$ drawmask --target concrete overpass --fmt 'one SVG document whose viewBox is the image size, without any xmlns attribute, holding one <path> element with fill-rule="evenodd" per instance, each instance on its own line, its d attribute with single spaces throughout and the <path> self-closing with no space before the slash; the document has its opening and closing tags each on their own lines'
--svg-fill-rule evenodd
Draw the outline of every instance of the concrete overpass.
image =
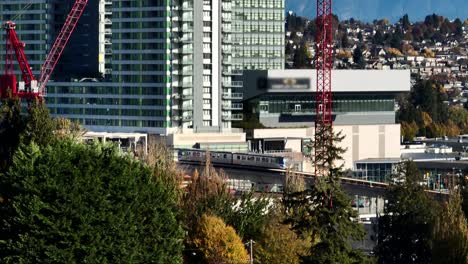
<svg viewBox="0 0 468 264">
<path fill-rule="evenodd" d="M 374 215 L 378 213 L 383 213 L 383 208 L 386 194 L 388 190 L 389 184 L 344 177 L 341 180 L 342 187 L 356 203 L 356 208 L 361 215 Z M 221 165 L 213 164 L 214 167 L 223 171 L 229 179 L 234 182 L 238 181 L 243 182 L 249 181 L 256 185 L 257 189 L 260 186 L 284 186 L 284 182 L 286 174 L 286 170 L 275 169 L 271 169 L 233 165 Z M 192 175 L 196 169 L 200 172 L 204 170 L 204 165 L 197 162 L 179 162 L 178 165 L 187 175 Z M 313 173 L 297 172 L 292 172 L 297 175 L 304 177 L 306 183 L 313 184 L 315 177 Z M 434 191 L 426 191 L 439 198 L 447 194 Z M 280 190 L 274 194 L 281 194 Z"/>
</svg>

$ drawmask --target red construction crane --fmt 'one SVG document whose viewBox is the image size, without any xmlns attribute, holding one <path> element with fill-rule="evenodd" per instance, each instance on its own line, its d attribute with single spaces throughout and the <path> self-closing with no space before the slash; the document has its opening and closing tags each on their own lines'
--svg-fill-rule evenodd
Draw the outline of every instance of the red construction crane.
<svg viewBox="0 0 468 264">
<path fill-rule="evenodd" d="M 37 99 L 41 100 L 45 94 L 45 87 L 73 32 L 87 4 L 88 0 L 76 0 L 66 20 L 45 61 L 41 68 L 41 74 L 38 82 L 36 81 L 25 55 L 24 52 L 25 43 L 20 41 L 16 33 L 16 24 L 11 21 L 5 22 L 6 38 L 6 43 L 5 74 L 0 76 L 0 97 L 5 98 L 10 96 L 29 99 Z M 20 66 L 22 82 L 17 86 L 16 75 L 14 74 L 13 59 L 13 52 Z"/>
<path fill-rule="evenodd" d="M 332 51 L 333 47 L 333 38 L 332 0 L 317 0 L 317 13 L 316 22 L 317 26 L 316 41 L 316 109 L 315 132 L 315 167 L 316 175 L 321 176 L 326 175 L 325 166 L 327 162 L 327 153 L 328 147 L 332 142 L 331 136 L 333 123 L 332 116 L 332 76 L 331 76 L 333 65 Z"/>
</svg>

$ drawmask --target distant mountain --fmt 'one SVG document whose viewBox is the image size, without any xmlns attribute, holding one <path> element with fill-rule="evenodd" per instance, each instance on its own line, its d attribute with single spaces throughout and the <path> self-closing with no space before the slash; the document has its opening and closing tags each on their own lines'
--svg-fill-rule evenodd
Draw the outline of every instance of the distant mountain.
<svg viewBox="0 0 468 264">
<path fill-rule="evenodd" d="M 333 0 L 333 13 L 338 15 L 341 20 L 352 18 L 364 21 L 370 22 L 377 19 L 387 18 L 394 22 L 407 13 L 412 21 L 420 21 L 424 20 L 425 16 L 434 13 L 445 16 L 451 19 L 459 18 L 463 20 L 468 19 L 468 0 Z M 286 0 L 286 10 L 295 12 L 299 15 L 307 17 L 315 17 L 316 11 L 316 0 Z"/>
</svg>

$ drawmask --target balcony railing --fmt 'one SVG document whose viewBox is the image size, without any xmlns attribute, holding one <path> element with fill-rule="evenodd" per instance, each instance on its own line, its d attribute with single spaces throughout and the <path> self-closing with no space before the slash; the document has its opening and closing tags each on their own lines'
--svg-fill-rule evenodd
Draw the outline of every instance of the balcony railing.
<svg viewBox="0 0 468 264">
<path fill-rule="evenodd" d="M 243 114 L 233 114 L 229 115 L 224 115 L 221 117 L 225 120 L 234 121 L 242 121 L 243 119 Z"/>
<path fill-rule="evenodd" d="M 222 105 L 223 109 L 228 110 L 242 110 L 243 108 L 243 104 L 241 103 L 234 103 L 228 104 L 230 103 L 226 103 Z"/>
<path fill-rule="evenodd" d="M 230 99 L 239 100 L 243 99 L 243 93 L 223 93 L 223 99 Z"/>
<path fill-rule="evenodd" d="M 223 82 L 223 86 L 228 87 L 233 87 L 242 88 L 243 86 L 243 82 L 241 81 L 233 81 L 231 82 Z"/>
</svg>

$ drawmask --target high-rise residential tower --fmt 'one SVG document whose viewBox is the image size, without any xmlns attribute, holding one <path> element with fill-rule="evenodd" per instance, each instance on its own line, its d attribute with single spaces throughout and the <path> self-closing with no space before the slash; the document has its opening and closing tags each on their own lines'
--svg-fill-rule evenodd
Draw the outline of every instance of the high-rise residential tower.
<svg viewBox="0 0 468 264">
<path fill-rule="evenodd" d="M 139 1 L 121 0 L 90 0 L 88 6 L 61 60 L 56 73 L 47 88 L 47 103 L 53 115 L 66 117 L 81 122 L 88 130 L 115 132 L 142 132 L 158 134 L 168 134 L 178 131 L 211 132 L 230 131 L 232 121 L 243 119 L 241 115 L 233 112 L 242 110 L 242 82 L 236 79 L 243 69 L 281 69 L 284 64 L 284 0 L 143 0 Z M 27 43 L 26 54 L 36 75 L 62 24 L 71 1 L 59 0 L 37 0 L 27 8 L 27 1 L 0 1 L 0 16 L 3 20 L 14 19 L 18 26 L 18 32 L 21 40 Z"/>
</svg>

